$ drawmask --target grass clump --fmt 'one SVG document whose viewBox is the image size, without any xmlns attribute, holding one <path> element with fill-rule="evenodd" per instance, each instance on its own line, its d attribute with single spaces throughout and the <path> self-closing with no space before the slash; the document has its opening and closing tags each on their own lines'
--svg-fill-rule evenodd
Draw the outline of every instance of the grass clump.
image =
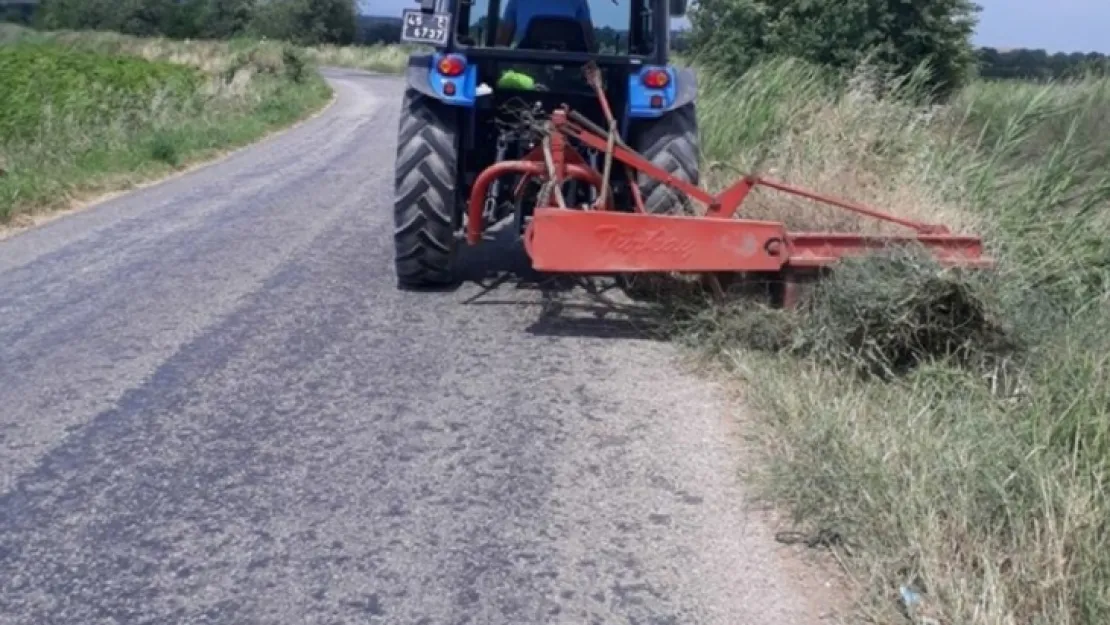
<svg viewBox="0 0 1110 625">
<path fill-rule="evenodd" d="M 968 370 L 987 371 L 1022 355 L 1022 347 L 982 280 L 959 270 L 941 267 L 922 250 L 893 248 L 867 257 L 847 259 L 818 281 L 801 286 L 807 291 L 796 308 L 788 310 L 770 308 L 759 301 L 740 299 L 725 304 L 679 303 L 685 313 L 678 324 L 685 336 L 719 354 L 736 347 L 809 359 L 831 368 L 869 378 L 889 380 L 939 360 Z"/>
<path fill-rule="evenodd" d="M 409 55 L 422 49 L 416 46 L 403 45 L 340 46 L 328 45 L 319 45 L 305 49 L 312 62 L 320 66 L 330 66 L 360 69 L 387 74 L 401 74 L 407 66 Z"/>
<path fill-rule="evenodd" d="M 299 118 L 326 103 L 330 92 L 303 51 L 283 44 L 242 41 L 218 42 L 189 42 L 131 37 L 110 33 L 40 32 L 8 25 L 0 27 L 0 169 L 0 225 L 49 209 L 63 208 L 85 196 L 123 188 L 252 141 Z"/>
<path fill-rule="evenodd" d="M 800 526 L 838 536 L 863 621 L 907 623 L 898 596 L 903 585 L 924 593 L 923 608 L 942 623 L 989 625 L 1110 623 L 1110 335 L 1107 221 L 1110 217 L 1110 121 L 1110 81 L 1098 78 L 1051 85 L 974 83 L 943 106 L 922 105 L 913 76 L 887 89 L 891 96 L 875 98 L 866 73 L 840 80 L 805 64 L 776 60 L 759 66 L 738 82 L 703 74 L 699 111 L 710 184 L 719 187 L 735 170 L 756 171 L 962 232 L 982 234 L 998 267 L 983 274 L 946 271 L 908 252 L 844 263 L 795 312 L 770 310 L 752 302 L 700 308 L 684 319 L 682 338 L 707 351 L 746 381 L 745 394 L 759 416 L 752 429 L 768 461 L 751 470 L 765 497 L 783 502 Z M 792 229 L 882 231 L 868 222 L 770 193 L 760 193 L 745 205 L 746 216 L 785 219 Z"/>
<path fill-rule="evenodd" d="M 1017 348 L 986 296 L 985 290 L 971 277 L 956 271 L 942 268 L 923 252 L 912 250 L 893 250 L 885 254 L 843 261 L 829 277 L 816 285 L 813 292 L 795 315 L 799 318 L 796 352 L 824 360 L 831 365 L 851 368 L 863 373 L 888 378 L 905 373 L 933 360 L 944 360 L 959 366 L 978 368 L 989 366 L 998 358 L 1013 354 Z"/>
</svg>

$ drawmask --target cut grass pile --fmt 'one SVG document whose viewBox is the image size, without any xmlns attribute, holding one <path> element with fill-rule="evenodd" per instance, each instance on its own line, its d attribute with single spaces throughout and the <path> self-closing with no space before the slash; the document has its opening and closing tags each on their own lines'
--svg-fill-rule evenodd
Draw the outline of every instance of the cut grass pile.
<svg viewBox="0 0 1110 625">
<path fill-rule="evenodd" d="M 1093 624 L 1110 622 L 1110 315 L 1106 314 L 1110 293 L 1110 119 L 1110 80 L 1094 79 L 1065 84 L 975 83 L 944 107 L 916 106 L 911 78 L 893 99 L 876 100 L 862 79 L 840 88 L 819 70 L 784 60 L 759 67 L 737 82 L 703 74 L 699 104 L 706 166 L 768 172 L 797 184 L 863 201 L 899 214 L 982 234 L 999 263 L 994 273 L 970 274 L 944 270 L 914 254 L 892 254 L 845 264 L 795 312 L 769 310 L 750 302 L 690 309 L 679 326 L 681 339 L 709 353 L 744 380 L 746 397 L 761 417 L 752 431 L 767 459 L 751 475 L 763 495 L 786 505 L 800 526 L 835 537 L 861 599 L 859 616 L 881 623 L 907 622 L 898 594 L 902 586 L 924 594 L 916 611 L 952 625 Z M 798 229 L 869 229 L 867 223 L 761 192 L 747 214 L 781 219 Z M 709 184 L 721 184 L 731 173 L 713 173 Z"/>
<path fill-rule="evenodd" d="M 246 144 L 321 107 L 331 94 L 302 51 L 281 44 L 258 42 L 190 42 L 137 38 L 107 33 L 41 32 L 0 24 L 0 169 L 0 225 L 36 212 L 65 207 L 78 198 L 122 188 Z"/>
</svg>

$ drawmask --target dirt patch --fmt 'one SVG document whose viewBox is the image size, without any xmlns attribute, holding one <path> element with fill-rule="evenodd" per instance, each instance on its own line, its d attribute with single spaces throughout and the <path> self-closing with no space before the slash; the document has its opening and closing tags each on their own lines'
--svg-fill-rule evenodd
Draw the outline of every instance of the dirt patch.
<svg viewBox="0 0 1110 625">
<path fill-rule="evenodd" d="M 774 501 L 764 501 L 754 497 L 748 501 L 748 517 L 758 525 L 763 539 L 776 545 L 774 551 L 781 568 L 794 583 L 793 591 L 799 593 L 798 602 L 810 606 L 812 619 L 830 623 L 848 623 L 857 601 L 862 597 L 858 582 L 849 575 L 836 544 L 826 544 L 815 534 L 798 533 L 798 526 L 787 517 Z M 759 414 L 749 407 L 744 377 L 716 360 L 707 360 L 702 352 L 684 348 L 678 365 L 681 370 L 704 380 L 708 386 L 719 391 L 727 408 L 721 412 L 721 426 L 734 444 L 737 472 L 742 482 L 750 485 L 755 479 L 751 474 L 761 466 L 759 443 L 753 434 Z"/>
</svg>

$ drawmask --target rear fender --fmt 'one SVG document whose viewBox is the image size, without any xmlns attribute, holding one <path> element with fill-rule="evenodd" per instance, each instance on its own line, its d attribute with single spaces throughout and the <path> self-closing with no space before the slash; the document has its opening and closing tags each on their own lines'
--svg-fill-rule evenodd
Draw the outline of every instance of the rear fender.
<svg viewBox="0 0 1110 625">
<path fill-rule="evenodd" d="M 693 69 L 668 66 L 664 68 L 670 76 L 667 86 L 661 89 L 653 89 L 644 85 L 641 76 L 644 72 L 655 67 L 645 66 L 637 72 L 633 72 L 629 75 L 627 117 L 635 119 L 654 119 L 694 101 L 697 94 L 697 76 Z M 662 106 L 654 107 L 650 104 L 653 96 L 662 97 Z"/>
<path fill-rule="evenodd" d="M 461 77 L 453 78 L 442 75 L 436 68 L 439 60 L 445 55 L 437 51 L 436 53 L 410 56 L 405 73 L 406 80 L 409 86 L 423 94 L 449 105 L 467 108 L 473 108 L 475 104 L 477 85 L 477 65 L 468 63 Z M 446 93 L 445 88 L 449 83 L 454 85 L 456 91 L 451 96 Z"/>
</svg>

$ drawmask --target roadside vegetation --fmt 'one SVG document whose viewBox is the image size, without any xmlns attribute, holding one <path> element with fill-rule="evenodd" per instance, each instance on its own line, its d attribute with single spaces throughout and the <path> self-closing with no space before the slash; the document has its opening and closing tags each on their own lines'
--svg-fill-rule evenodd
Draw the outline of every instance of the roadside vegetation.
<svg viewBox="0 0 1110 625">
<path fill-rule="evenodd" d="M 891 75 L 857 62 L 840 67 L 771 53 L 750 61 L 740 73 L 692 60 L 703 67 L 699 107 L 708 184 L 719 185 L 739 171 L 755 171 L 984 237 L 999 266 L 989 274 L 945 271 L 911 252 L 896 252 L 839 267 L 831 280 L 813 290 L 798 312 L 774 311 L 752 303 L 678 305 L 679 337 L 744 382 L 743 393 L 759 418 L 750 428 L 766 462 L 753 467 L 751 477 L 767 498 L 784 505 L 803 529 L 837 551 L 860 595 L 860 614 L 867 622 L 989 625 L 1110 623 L 1110 314 L 1110 119 L 1110 79 L 1094 77 L 1036 84 L 958 79 L 943 99 L 922 67 Z M 862 229 L 868 224 L 768 193 L 754 197 L 747 215 L 779 218 L 800 229 Z M 921 598 L 907 609 L 902 589 Z"/>
<path fill-rule="evenodd" d="M 309 59 L 318 66 L 344 67 L 390 74 L 400 74 L 407 65 L 409 55 L 416 49 L 410 46 L 393 45 L 341 46 L 330 44 L 325 44 L 305 48 L 306 53 Z"/>
<path fill-rule="evenodd" d="M 1096 79 L 1046 85 L 971 83 L 942 106 L 923 106 L 912 82 L 901 84 L 889 98 L 876 99 L 863 79 L 833 89 L 821 69 L 795 61 L 767 61 L 737 80 L 706 74 L 700 103 L 706 162 L 771 173 L 780 178 L 984 236 L 999 264 L 994 273 L 968 274 L 942 270 L 912 254 L 896 254 L 844 265 L 794 313 L 769 310 L 749 303 L 685 308 L 679 336 L 743 379 L 745 394 L 761 419 L 751 425 L 768 462 L 752 469 L 766 496 L 786 505 L 806 531 L 831 538 L 861 592 L 863 614 L 881 623 L 900 623 L 901 587 L 924 594 L 924 606 L 945 624 L 1096 624 L 1110 621 L 1110 506 L 1106 482 L 1110 467 L 1110 295 L 1110 170 L 1110 125 L 1102 114 L 1110 105 L 1110 80 Z M 866 227 L 779 196 L 760 194 L 748 214 L 785 218 L 793 227 L 809 229 Z"/>
<path fill-rule="evenodd" d="M 354 0 L 131 0 L 116 2 L 77 0 L 43 0 L 24 26 L 0 23 L 0 225 L 28 220 L 32 213 L 67 207 L 76 201 L 157 177 L 246 144 L 317 111 L 330 99 L 330 90 L 315 69 L 323 64 L 384 72 L 397 72 L 405 65 L 407 50 L 398 46 L 350 46 L 360 29 Z"/>
<path fill-rule="evenodd" d="M 180 42 L 103 33 L 41 32 L 0 24 L 0 202 L 0 224 L 23 220 L 31 213 L 60 208 L 86 196 L 124 188 L 246 144 L 325 105 L 331 94 L 302 51 L 286 44 L 255 42 Z"/>
</svg>

